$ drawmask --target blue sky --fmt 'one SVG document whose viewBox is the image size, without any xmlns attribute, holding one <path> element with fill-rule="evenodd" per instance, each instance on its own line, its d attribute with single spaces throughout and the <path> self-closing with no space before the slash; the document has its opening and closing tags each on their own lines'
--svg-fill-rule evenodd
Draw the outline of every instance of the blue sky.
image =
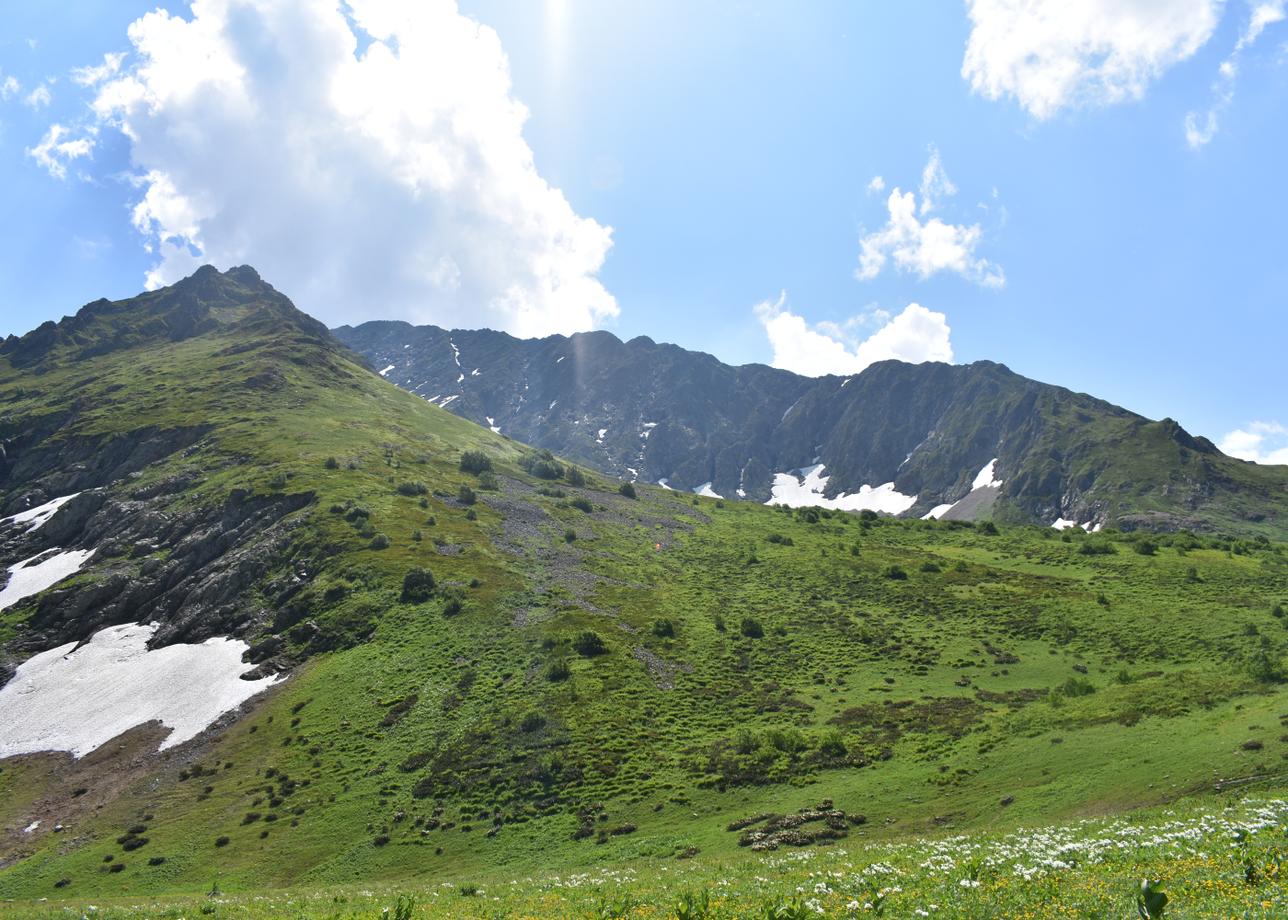
<svg viewBox="0 0 1288 920">
<path fill-rule="evenodd" d="M 173 16 L 141 19 L 155 3 L 5 4 L 0 53 L 0 191 L 9 218 L 0 225 L 0 334 L 19 333 L 100 296 L 122 297 L 182 275 L 202 261 L 249 262 L 305 309 L 332 324 L 393 316 L 452 325 L 490 325 L 523 334 L 601 327 L 708 351 L 729 362 L 767 361 L 805 372 L 856 370 L 877 358 L 998 360 L 1025 375 L 1092 393 L 1153 417 L 1171 416 L 1246 457 L 1288 462 L 1283 348 L 1288 342 L 1288 173 L 1288 27 L 1282 2 L 1194 0 L 1028 5 L 1009 0 L 882 3 L 467 1 L 406 9 L 402 0 L 361 0 L 338 14 L 326 0 L 216 0 L 161 4 Z"/>
</svg>

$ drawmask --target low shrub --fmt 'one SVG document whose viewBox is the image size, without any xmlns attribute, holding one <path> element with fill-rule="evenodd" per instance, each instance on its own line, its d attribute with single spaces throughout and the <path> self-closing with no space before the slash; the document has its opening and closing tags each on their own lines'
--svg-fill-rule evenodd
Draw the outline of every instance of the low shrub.
<svg viewBox="0 0 1288 920">
<path fill-rule="evenodd" d="M 592 657 L 604 654 L 608 650 L 603 638 L 598 634 L 590 630 L 579 633 L 573 640 L 572 646 L 575 651 L 584 657 Z"/>
<path fill-rule="evenodd" d="M 418 567 L 410 570 L 406 573 L 403 580 L 401 600 L 405 603 L 421 603 L 433 596 L 435 589 L 435 579 L 431 570 L 422 567 Z"/>
<path fill-rule="evenodd" d="M 634 485 L 629 482 L 623 482 L 618 489 L 618 493 L 629 499 L 637 499 L 637 493 Z"/>
<path fill-rule="evenodd" d="M 477 474 L 490 471 L 494 468 L 491 459 L 484 453 L 480 451 L 465 451 L 461 457 L 459 467 L 462 472 Z"/>
</svg>

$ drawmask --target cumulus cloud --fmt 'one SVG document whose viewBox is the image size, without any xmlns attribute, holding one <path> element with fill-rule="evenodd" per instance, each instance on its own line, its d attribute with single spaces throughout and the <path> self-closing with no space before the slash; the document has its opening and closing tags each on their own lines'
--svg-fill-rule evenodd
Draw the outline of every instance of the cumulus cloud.
<svg viewBox="0 0 1288 920">
<path fill-rule="evenodd" d="M 1204 113 L 1188 111 L 1183 121 L 1184 134 L 1189 148 L 1197 150 L 1210 142 L 1217 132 L 1221 115 L 1234 99 L 1235 88 L 1242 56 L 1247 49 L 1254 44 L 1266 28 L 1288 18 L 1288 0 L 1266 0 L 1253 3 L 1248 19 L 1230 55 L 1219 65 L 1217 75 L 1212 86 L 1212 101 Z"/>
<path fill-rule="evenodd" d="M 886 186 L 882 176 L 876 174 L 869 182 L 867 186 L 868 192 L 873 194 L 883 192 Z"/>
<path fill-rule="evenodd" d="M 1046 119 L 1065 107 L 1111 104 L 1142 97 L 1149 83 L 1178 62 L 1188 59 L 1210 39 L 1220 18 L 1224 0 L 967 0 L 972 24 L 961 72 L 974 91 L 992 100 L 1010 96 L 1037 119 Z"/>
<path fill-rule="evenodd" d="M 97 86 L 93 107 L 100 123 L 113 125 L 129 139 L 141 194 L 132 219 L 158 258 L 146 280 L 150 287 L 172 282 L 206 261 L 221 266 L 250 262 L 303 307 L 329 322 L 358 321 L 375 316 L 505 329 L 523 336 L 588 329 L 619 312 L 615 300 L 596 277 L 612 244 L 611 229 L 576 213 L 564 195 L 541 177 L 521 131 L 529 113 L 513 95 L 508 60 L 496 32 L 459 13 L 453 0 L 193 0 L 189 19 L 157 9 L 129 26 L 132 55 L 82 75 Z"/>
<path fill-rule="evenodd" d="M 117 73 L 126 55 L 122 52 L 105 54 L 102 64 L 82 67 L 72 69 L 71 76 L 72 80 L 79 85 L 89 87 L 94 86 Z"/>
<path fill-rule="evenodd" d="M 36 86 L 23 100 L 23 103 L 34 110 L 38 110 L 49 105 L 52 100 L 52 95 L 48 82 Z"/>
<path fill-rule="evenodd" d="M 773 352 L 772 366 L 808 376 L 857 374 L 875 362 L 892 359 L 915 363 L 931 361 L 952 362 L 953 356 L 946 316 L 913 303 L 893 317 L 883 311 L 864 317 L 855 318 L 843 324 L 823 323 L 811 325 L 801 316 L 789 311 L 784 291 L 776 301 L 766 301 L 756 305 L 753 311 L 764 327 Z M 874 322 L 880 327 L 863 339 L 854 334 L 859 328 Z"/>
<path fill-rule="evenodd" d="M 32 158 L 54 178 L 65 179 L 67 172 L 67 165 L 74 160 L 91 157 L 95 142 L 92 137 L 83 136 L 73 137 L 69 129 L 62 125 L 55 123 L 50 127 L 37 145 L 26 150 L 27 155 Z"/>
<path fill-rule="evenodd" d="M 1220 450 L 1227 455 L 1261 464 L 1288 464 L 1288 428 L 1277 422 L 1254 421 L 1243 429 L 1236 429 L 1226 434 L 1218 445 Z"/>
<path fill-rule="evenodd" d="M 987 287 L 1002 287 L 1006 283 L 1002 268 L 975 254 L 983 233 L 979 224 L 955 225 L 929 215 L 943 199 L 956 194 L 956 189 L 944 170 L 937 150 L 932 147 L 929 159 L 923 170 L 919 206 L 916 193 L 895 187 L 887 199 L 888 220 L 884 226 L 860 239 L 859 265 L 854 275 L 861 280 L 873 280 L 892 261 L 896 269 L 915 273 L 923 279 L 943 271 L 952 272 Z"/>
<path fill-rule="evenodd" d="M 0 101 L 6 101 L 18 94 L 21 90 L 21 84 L 16 78 L 10 75 L 0 79 Z"/>
</svg>

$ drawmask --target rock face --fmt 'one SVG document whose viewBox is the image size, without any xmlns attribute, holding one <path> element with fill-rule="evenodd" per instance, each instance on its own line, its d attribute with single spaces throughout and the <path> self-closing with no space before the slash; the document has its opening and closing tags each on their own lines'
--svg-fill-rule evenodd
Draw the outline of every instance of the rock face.
<svg viewBox="0 0 1288 920">
<path fill-rule="evenodd" d="M 826 499 L 893 482 L 893 491 L 915 499 L 904 514 L 919 517 L 940 506 L 962 503 L 948 518 L 990 518 L 1048 524 L 1058 520 L 1171 529 L 1186 527 L 1282 532 L 1287 525 L 1288 469 L 1265 471 L 1224 456 L 1207 439 L 1191 436 L 1170 419 L 1158 423 L 1093 397 L 1025 378 L 992 361 L 959 366 L 881 361 L 856 376 L 808 378 L 760 365 L 727 366 L 710 356 L 638 337 L 625 343 L 605 331 L 524 341 L 490 330 L 452 330 L 394 322 L 371 322 L 332 331 L 388 380 L 463 417 L 614 475 L 761 502 L 770 500 L 775 475 L 823 463 Z M 993 460 L 1000 488 L 966 501 L 977 473 Z"/>
</svg>

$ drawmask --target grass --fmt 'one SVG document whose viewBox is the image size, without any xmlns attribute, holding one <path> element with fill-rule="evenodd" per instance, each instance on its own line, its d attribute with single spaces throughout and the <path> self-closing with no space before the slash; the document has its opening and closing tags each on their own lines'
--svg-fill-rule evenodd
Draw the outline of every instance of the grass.
<svg viewBox="0 0 1288 920">
<path fill-rule="evenodd" d="M 1203 857 L 1166 848 L 1060 869 L 1023 882 L 1009 868 L 979 877 L 980 889 L 919 867 L 936 847 L 1004 847 L 1009 832 L 1056 823 L 1086 830 L 1083 818 L 1153 808 L 1132 821 L 1167 823 L 1160 806 L 1182 800 L 1181 819 L 1224 814 L 1213 788 L 1280 783 L 1288 750 L 1288 689 L 1252 664 L 1283 659 L 1288 629 L 1272 609 L 1288 600 L 1288 564 L 1282 543 L 1211 536 L 1151 535 L 1155 554 L 1138 553 L 1134 536 L 800 513 L 637 486 L 635 499 L 588 470 L 580 487 L 524 447 L 437 409 L 370 374 L 331 346 L 276 326 L 272 335 L 231 322 L 210 334 L 23 372 L 0 365 L 3 432 L 62 415 L 58 439 L 130 438 L 138 430 L 204 426 L 194 450 L 176 452 L 112 489 L 129 492 L 184 475 L 186 487 L 154 500 L 153 511 L 222 507 L 231 494 L 305 496 L 297 527 L 246 601 L 270 614 L 247 629 L 249 643 L 275 636 L 303 663 L 227 728 L 128 769 L 126 763 L 72 764 L 59 754 L 0 764 L 0 876 L 0 912 L 42 917 L 36 898 L 92 900 L 103 916 L 185 916 L 212 906 L 216 916 L 377 916 L 402 893 L 416 895 L 416 916 L 594 915 L 620 894 L 640 903 L 631 916 L 672 916 L 680 891 L 706 891 L 716 916 L 746 916 L 769 901 L 816 897 L 833 914 L 865 893 L 871 864 L 888 860 L 908 882 L 887 896 L 890 916 L 935 904 L 960 916 L 1047 916 L 1057 889 L 1074 916 L 1123 915 L 1138 875 L 1159 874 L 1192 917 L 1226 897 L 1255 917 L 1268 883 L 1227 890 L 1215 847 Z M 824 799 L 864 820 L 827 848 L 749 856 L 729 824 L 762 813 L 795 813 Z M 27 602 L 0 614 L 0 643 L 10 640 L 35 607 Z M 404 576 L 418 567 L 433 571 L 435 590 L 403 598 Z M 86 583 L 145 559 L 99 560 L 77 578 Z M 308 582 L 285 604 L 270 587 L 304 568 Z M 65 830 L 18 835 L 37 812 L 65 821 Z M 117 841 L 139 825 L 148 843 L 128 851 Z M 594 654 L 577 654 L 584 633 L 600 637 Z"/>
</svg>

